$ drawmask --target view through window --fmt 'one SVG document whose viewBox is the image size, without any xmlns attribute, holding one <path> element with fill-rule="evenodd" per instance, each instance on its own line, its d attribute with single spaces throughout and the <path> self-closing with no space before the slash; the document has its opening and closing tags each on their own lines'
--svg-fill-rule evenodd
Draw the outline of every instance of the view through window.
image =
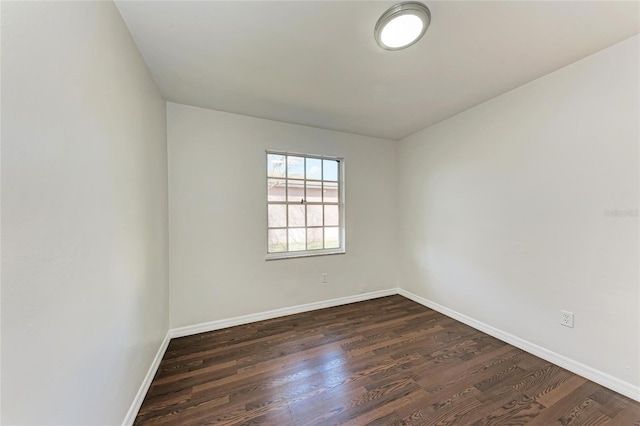
<svg viewBox="0 0 640 426">
<path fill-rule="evenodd" d="M 342 205 L 341 198 L 342 194 L 341 159 L 298 154 L 267 152 L 268 249 L 267 254 L 292 254 L 297 255 L 329 254 L 343 251 L 342 237 L 343 233 Z M 270 257 L 288 257 L 275 255 Z"/>
</svg>

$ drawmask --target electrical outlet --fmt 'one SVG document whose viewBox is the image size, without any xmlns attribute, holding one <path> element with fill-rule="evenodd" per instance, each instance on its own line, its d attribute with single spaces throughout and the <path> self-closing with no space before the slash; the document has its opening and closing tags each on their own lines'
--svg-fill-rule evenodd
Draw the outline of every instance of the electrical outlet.
<svg viewBox="0 0 640 426">
<path fill-rule="evenodd" d="M 574 313 L 562 310 L 561 311 L 560 324 L 567 327 L 573 328 L 574 324 Z"/>
<path fill-rule="evenodd" d="M 322 283 L 327 283 L 328 281 L 328 274 L 326 273 L 322 273 Z"/>
</svg>

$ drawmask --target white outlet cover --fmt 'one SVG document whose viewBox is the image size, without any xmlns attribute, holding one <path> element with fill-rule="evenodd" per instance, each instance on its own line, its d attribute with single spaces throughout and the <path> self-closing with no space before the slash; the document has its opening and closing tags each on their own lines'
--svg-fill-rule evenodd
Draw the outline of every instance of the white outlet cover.
<svg viewBox="0 0 640 426">
<path fill-rule="evenodd" d="M 560 324 L 568 327 L 573 328 L 574 324 L 574 315 L 572 312 L 561 310 L 560 323 Z"/>
</svg>

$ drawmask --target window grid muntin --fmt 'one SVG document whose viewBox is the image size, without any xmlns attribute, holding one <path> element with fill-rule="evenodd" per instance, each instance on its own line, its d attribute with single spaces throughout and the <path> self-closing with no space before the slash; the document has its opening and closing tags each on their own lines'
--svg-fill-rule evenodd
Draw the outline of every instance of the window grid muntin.
<svg viewBox="0 0 640 426">
<path fill-rule="evenodd" d="M 267 248 L 267 255 L 285 255 L 289 253 L 295 255 L 313 255 L 338 253 L 344 250 L 344 204 L 342 196 L 343 174 L 343 159 L 334 157 L 320 156 L 267 151 L 267 161 L 270 155 L 283 157 L 284 177 L 270 175 L 270 170 L 267 170 L 267 179 L 284 181 L 284 201 L 269 201 L 267 196 L 267 204 L 285 205 L 286 227 L 267 227 L 267 233 L 271 230 L 285 230 L 285 251 L 277 251 L 269 252 L 269 244 Z M 289 229 L 305 229 L 305 250 L 290 250 Z M 289 226 L 290 221 L 289 214 L 289 206 L 304 204 L 304 226 Z M 321 206 L 322 226 L 308 226 L 308 205 L 316 205 Z M 289 181 L 303 182 L 303 202 L 289 201 Z M 303 159 L 302 169 L 304 178 L 295 177 L 289 178 L 289 157 L 299 157 Z M 308 229 L 322 229 L 322 248 L 316 249 L 309 249 Z M 318 159 L 321 167 L 320 179 L 307 178 L 307 159 Z M 327 226 L 324 205 L 334 205 L 338 207 L 338 225 Z M 315 182 L 320 183 L 320 201 L 308 202 L 308 182 Z M 325 180 L 325 161 L 336 161 L 336 180 Z M 326 248 L 328 228 L 337 228 L 338 234 L 337 247 Z M 336 202 L 325 202 L 325 182 L 335 184 L 336 196 Z M 322 251 L 329 253 L 318 253 Z"/>
</svg>

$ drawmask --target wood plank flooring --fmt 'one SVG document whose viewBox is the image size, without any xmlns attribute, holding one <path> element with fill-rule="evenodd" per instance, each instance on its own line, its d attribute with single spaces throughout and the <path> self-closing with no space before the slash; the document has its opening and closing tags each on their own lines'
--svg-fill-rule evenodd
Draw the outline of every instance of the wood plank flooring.
<svg viewBox="0 0 640 426">
<path fill-rule="evenodd" d="M 583 378 L 400 296 L 391 296 L 378 299 L 284 317 L 172 340 L 135 421 L 135 425 L 238 425 L 242 424 L 289 425 L 556 425 L 640 425 L 640 404 Z"/>
</svg>

